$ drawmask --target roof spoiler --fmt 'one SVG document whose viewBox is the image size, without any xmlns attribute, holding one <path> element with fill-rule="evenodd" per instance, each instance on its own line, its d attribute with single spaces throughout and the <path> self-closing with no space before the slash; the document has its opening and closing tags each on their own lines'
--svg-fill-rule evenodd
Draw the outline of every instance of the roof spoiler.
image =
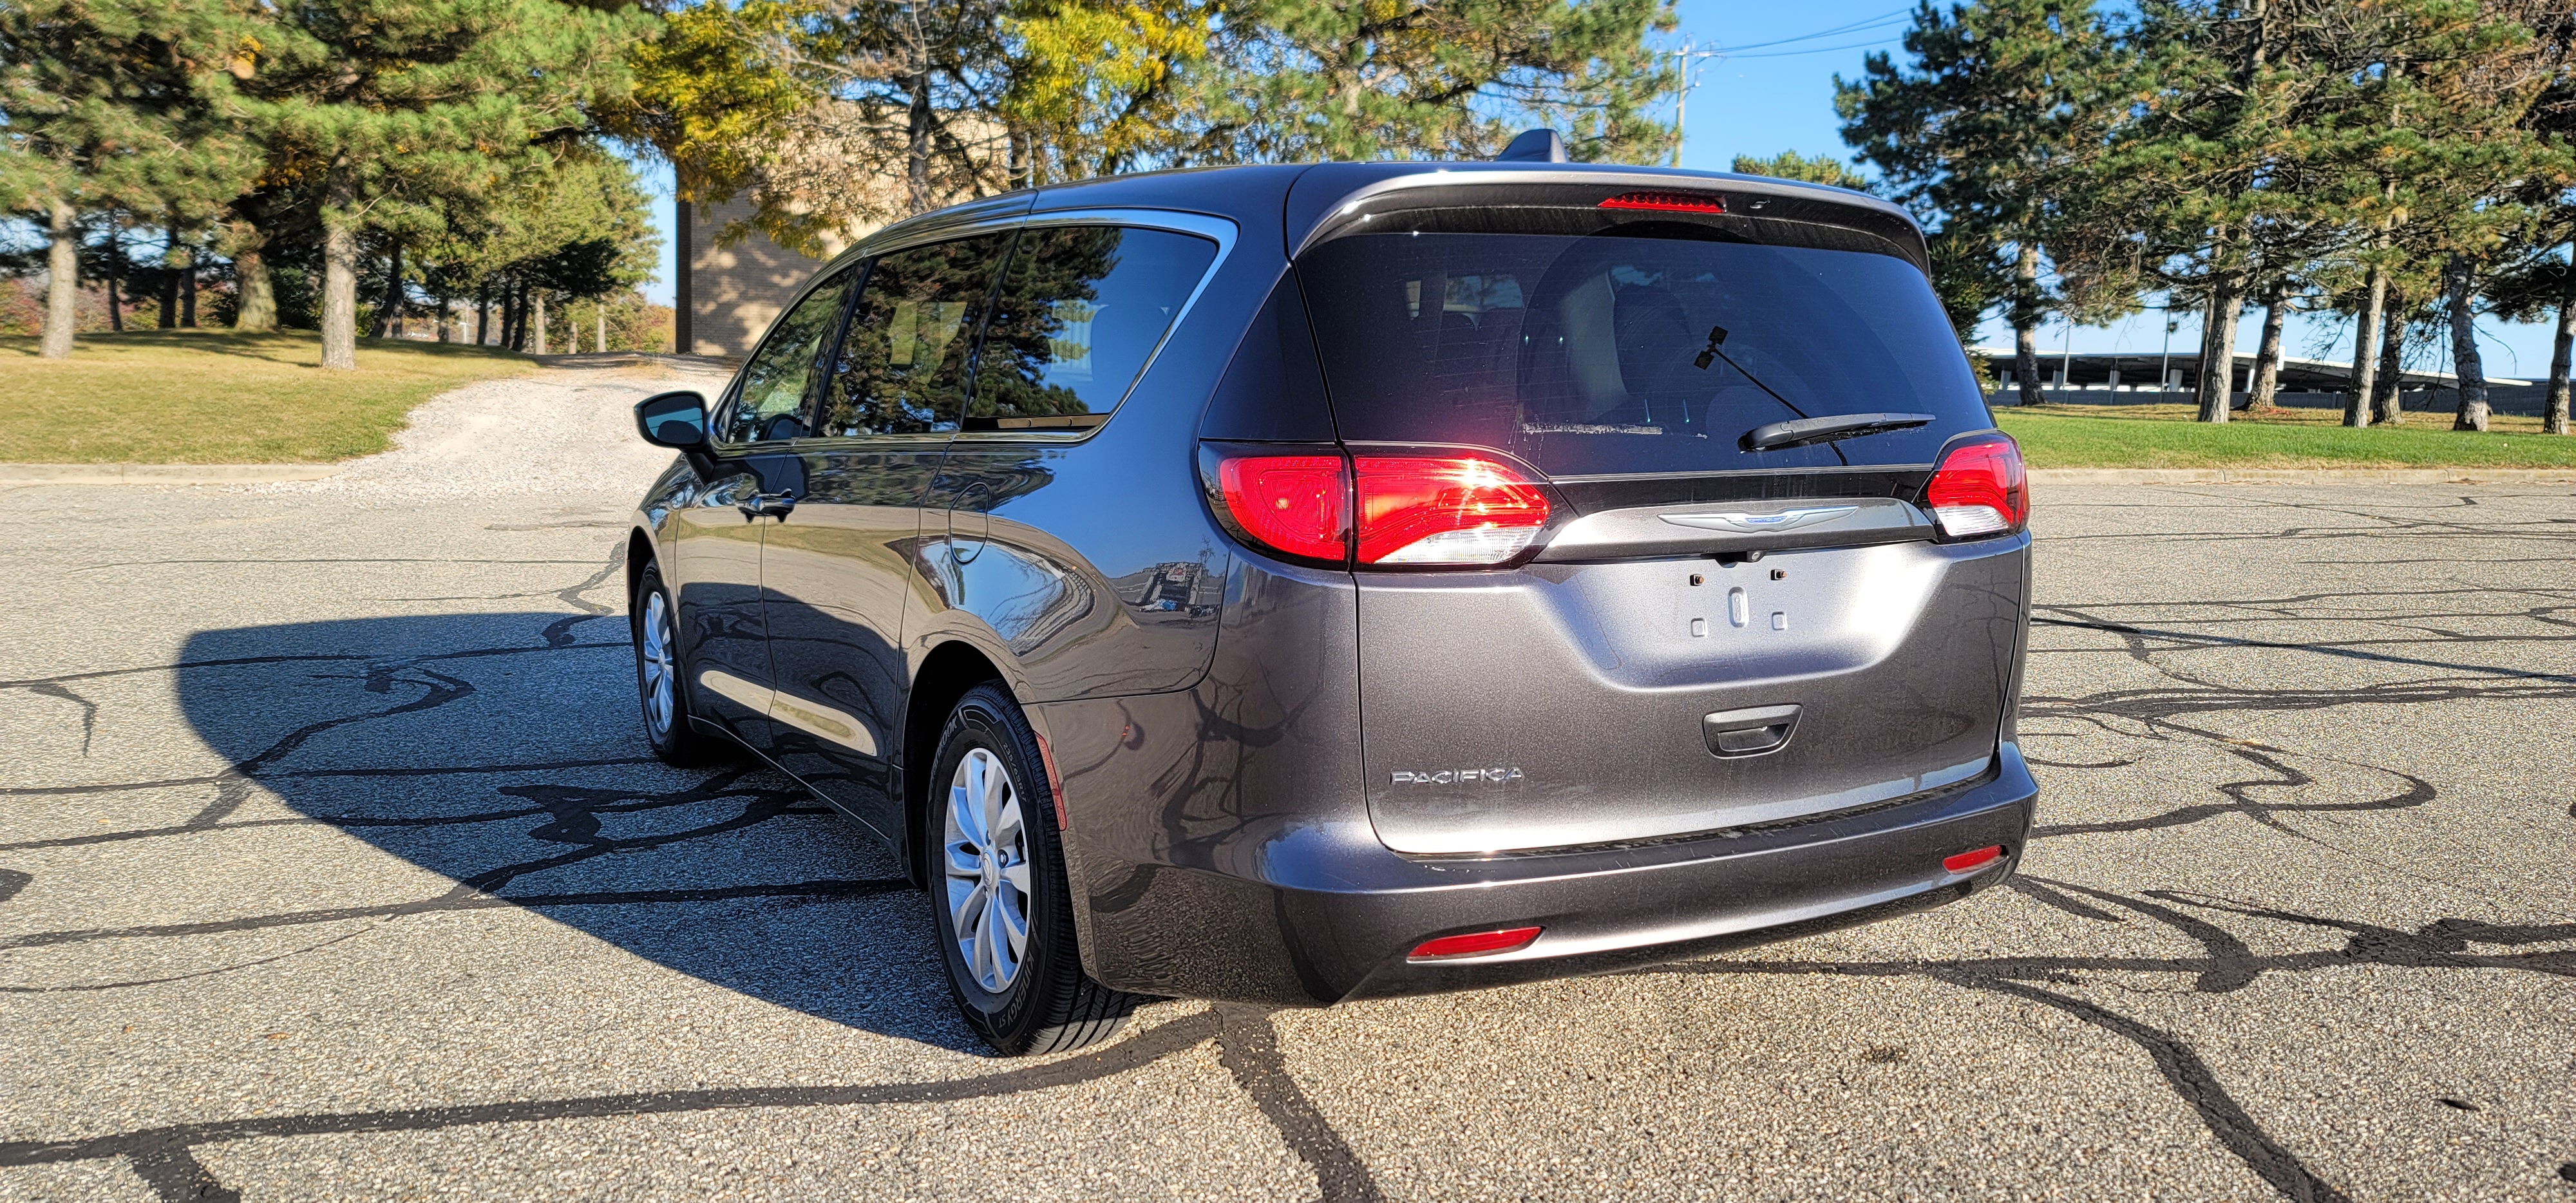
<svg viewBox="0 0 2576 1203">
<path fill-rule="evenodd" d="M 1526 131 L 1516 136 L 1496 158 L 1496 162 L 1532 162 L 1563 163 L 1569 161 L 1564 141 L 1558 132 L 1549 128 L 1540 128 Z"/>
</svg>

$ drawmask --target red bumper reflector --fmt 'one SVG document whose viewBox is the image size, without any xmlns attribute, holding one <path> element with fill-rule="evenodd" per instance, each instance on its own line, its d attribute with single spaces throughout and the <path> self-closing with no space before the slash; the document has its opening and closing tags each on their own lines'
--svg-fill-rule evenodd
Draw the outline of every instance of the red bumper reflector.
<svg viewBox="0 0 2576 1203">
<path fill-rule="evenodd" d="M 1531 944 L 1542 931 L 1541 926 L 1526 927 L 1446 936 L 1423 942 L 1408 955 L 1410 959 L 1441 959 L 1488 955 L 1519 950 Z"/>
<path fill-rule="evenodd" d="M 1946 857 L 1942 863 L 1945 870 L 1954 873 L 1967 871 L 1999 859 L 2006 850 L 2001 846 L 1992 846 Z"/>
</svg>

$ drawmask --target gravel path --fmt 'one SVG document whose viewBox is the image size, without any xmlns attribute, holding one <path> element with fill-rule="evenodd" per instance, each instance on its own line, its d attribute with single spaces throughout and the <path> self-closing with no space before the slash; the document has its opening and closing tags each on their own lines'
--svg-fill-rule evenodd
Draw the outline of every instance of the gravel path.
<svg viewBox="0 0 2576 1203">
<path fill-rule="evenodd" d="M 0 537 L 0 604 L 21 617 L 0 664 L 0 1199 L 384 1198 L 2288 1199 L 2576 1201 L 2576 740 L 2576 505 L 2548 485 L 2063 487 L 2039 495 L 2040 598 L 2023 728 L 2044 786 L 2042 825 L 2014 887 L 1883 925 L 1635 974 L 1292 1013 L 1158 1003 L 1100 1052 L 1021 1063 L 988 1059 L 952 1017 L 926 935 L 927 908 L 864 837 L 771 772 L 664 768 L 638 739 L 616 559 L 627 507 L 665 457 L 637 451 L 625 407 L 660 381 L 556 373 L 441 398 L 391 452 L 320 484 L 227 489 L 41 487 L 0 491 L 21 516 Z"/>
<path fill-rule="evenodd" d="M 489 497 L 605 493 L 638 497 L 674 457 L 637 439 L 631 407 L 646 396 L 671 389 L 694 388 L 711 397 L 724 386 L 725 376 L 655 367 L 549 368 L 526 377 L 481 382 L 445 393 L 415 410 L 408 428 L 394 435 L 395 450 L 352 462 L 346 470 L 324 480 L 255 486 L 264 492 L 324 496 L 364 505 Z"/>
</svg>

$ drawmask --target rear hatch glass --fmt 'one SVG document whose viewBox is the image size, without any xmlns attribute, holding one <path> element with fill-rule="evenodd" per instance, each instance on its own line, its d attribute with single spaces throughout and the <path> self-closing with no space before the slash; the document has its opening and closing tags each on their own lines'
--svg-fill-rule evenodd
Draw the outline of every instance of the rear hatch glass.
<svg viewBox="0 0 2576 1203">
<path fill-rule="evenodd" d="M 1947 437 L 1992 425 L 1981 391 L 1924 275 L 1905 259 L 1869 252 L 1716 240 L 1705 230 L 1684 237 L 1416 232 L 1346 235 L 1309 250 L 1297 261 L 1341 437 L 1356 442 L 1475 445 L 1507 451 L 1555 478 L 1930 463 Z M 1750 453 L 1738 445 L 1747 430 L 1777 421 L 1868 412 L 1933 414 L 1930 426 L 1830 443 Z"/>
</svg>

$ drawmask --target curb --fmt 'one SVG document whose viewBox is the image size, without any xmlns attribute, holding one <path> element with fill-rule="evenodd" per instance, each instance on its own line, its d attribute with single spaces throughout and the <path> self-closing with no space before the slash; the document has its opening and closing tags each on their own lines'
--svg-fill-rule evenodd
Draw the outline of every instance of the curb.
<svg viewBox="0 0 2576 1203">
<path fill-rule="evenodd" d="M 0 464 L 0 486 L 44 484 L 83 485 L 135 484 L 140 485 L 188 485 L 254 483 L 319 480 L 338 474 L 346 465 L 334 464 Z"/>
<path fill-rule="evenodd" d="M 2199 483 L 2274 484 L 2352 483 L 2357 484 L 2426 484 L 2524 482 L 2576 482 L 2576 468 L 2535 469 L 2450 467 L 2415 469 L 2234 469 L 2210 468 L 2122 469 L 2030 469 L 2027 476 L 2033 485 L 2191 484 Z"/>
</svg>

